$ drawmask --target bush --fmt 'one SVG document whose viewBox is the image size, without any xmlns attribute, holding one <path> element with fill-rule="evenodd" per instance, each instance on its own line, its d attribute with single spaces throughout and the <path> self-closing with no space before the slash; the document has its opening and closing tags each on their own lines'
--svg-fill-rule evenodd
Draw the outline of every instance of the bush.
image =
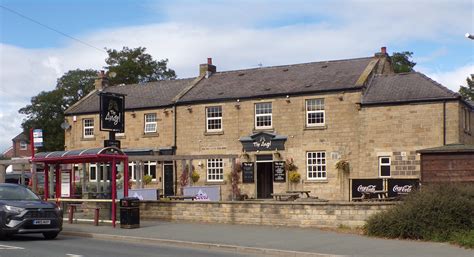
<svg viewBox="0 0 474 257">
<path fill-rule="evenodd" d="M 369 218 L 364 228 L 367 235 L 394 238 L 400 238 L 419 239 L 435 241 L 449 241 L 456 235 L 466 233 L 474 229 L 474 188 L 472 185 L 452 184 L 441 184 L 439 185 L 431 185 L 423 187 L 420 191 L 414 192 L 407 196 L 403 202 L 386 211 L 374 215 Z"/>
</svg>

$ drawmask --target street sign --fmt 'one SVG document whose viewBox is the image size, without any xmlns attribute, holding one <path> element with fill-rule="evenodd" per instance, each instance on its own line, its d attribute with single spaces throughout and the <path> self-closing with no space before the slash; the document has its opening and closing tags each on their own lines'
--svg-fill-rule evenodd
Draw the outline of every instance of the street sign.
<svg viewBox="0 0 474 257">
<path fill-rule="evenodd" d="M 104 140 L 104 147 L 116 147 L 120 149 L 121 147 L 121 142 L 118 140 Z"/>
<path fill-rule="evenodd" d="M 43 136 L 42 129 L 34 129 L 33 132 L 33 139 L 34 147 L 42 147 L 43 145 Z"/>
</svg>

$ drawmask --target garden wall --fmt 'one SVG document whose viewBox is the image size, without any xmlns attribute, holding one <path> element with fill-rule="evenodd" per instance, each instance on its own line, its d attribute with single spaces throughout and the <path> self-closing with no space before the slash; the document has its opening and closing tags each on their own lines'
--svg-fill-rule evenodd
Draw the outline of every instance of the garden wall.
<svg viewBox="0 0 474 257">
<path fill-rule="evenodd" d="M 364 225 L 366 219 L 373 214 L 389 208 L 397 203 L 390 202 L 362 202 L 358 203 L 350 202 L 310 203 L 288 202 L 245 201 L 229 202 L 204 202 L 182 201 L 142 201 L 140 204 L 140 213 L 141 219 L 159 219 L 177 221 L 235 224 L 256 225 L 288 226 L 303 227 L 325 227 L 334 228 L 340 226 L 358 227 Z"/>
</svg>

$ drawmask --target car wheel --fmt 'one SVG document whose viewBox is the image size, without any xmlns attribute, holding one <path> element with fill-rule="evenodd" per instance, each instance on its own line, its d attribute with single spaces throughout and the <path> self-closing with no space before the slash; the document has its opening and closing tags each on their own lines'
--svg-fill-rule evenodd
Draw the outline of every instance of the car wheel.
<svg viewBox="0 0 474 257">
<path fill-rule="evenodd" d="M 43 235 L 46 238 L 44 239 L 50 240 L 54 239 L 58 236 L 59 232 L 44 232 Z"/>
</svg>

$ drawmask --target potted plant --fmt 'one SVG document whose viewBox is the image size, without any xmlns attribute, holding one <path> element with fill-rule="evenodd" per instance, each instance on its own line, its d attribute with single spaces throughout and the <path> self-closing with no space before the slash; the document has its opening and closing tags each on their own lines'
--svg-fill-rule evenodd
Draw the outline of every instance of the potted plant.
<svg viewBox="0 0 474 257">
<path fill-rule="evenodd" d="M 145 175 L 143 178 L 143 182 L 145 186 L 151 183 L 152 181 L 152 177 L 149 175 Z"/>
<path fill-rule="evenodd" d="M 301 176 L 297 171 L 293 170 L 294 171 L 289 171 L 288 176 L 288 178 L 291 183 L 295 183 L 295 184 L 300 182 L 301 178 Z"/>
<path fill-rule="evenodd" d="M 192 171 L 191 175 L 191 179 L 193 183 L 197 183 L 199 181 L 200 177 L 199 173 L 195 171 Z"/>
<path fill-rule="evenodd" d="M 350 169 L 349 163 L 348 161 L 343 159 L 344 160 L 340 160 L 336 163 L 335 167 L 337 167 L 335 168 L 342 172 L 349 173 Z"/>
</svg>

